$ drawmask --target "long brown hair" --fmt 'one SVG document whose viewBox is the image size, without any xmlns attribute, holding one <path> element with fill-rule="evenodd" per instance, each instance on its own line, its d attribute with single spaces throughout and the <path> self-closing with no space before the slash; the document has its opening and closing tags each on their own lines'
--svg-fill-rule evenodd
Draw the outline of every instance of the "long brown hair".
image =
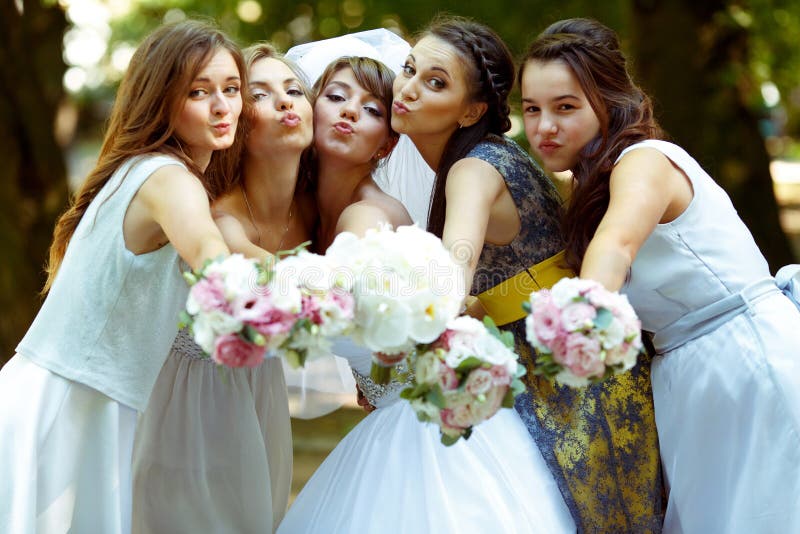
<svg viewBox="0 0 800 534">
<path fill-rule="evenodd" d="M 664 138 L 663 132 L 654 117 L 652 101 L 634 82 L 627 69 L 627 61 L 620 49 L 617 36 L 612 30 L 595 20 L 576 18 L 556 22 L 543 31 L 530 46 L 523 60 L 518 77 L 520 83 L 527 61 L 563 61 L 576 77 L 600 123 L 600 134 L 583 148 L 580 160 L 572 170 L 574 187 L 562 226 L 566 242 L 567 260 L 571 267 L 579 272 L 586 249 L 608 207 L 610 198 L 609 180 L 615 161 L 623 149 L 642 140 Z"/>
<path fill-rule="evenodd" d="M 333 61 L 328 65 L 319 77 L 313 87 L 312 107 L 314 106 L 321 93 L 337 73 L 346 68 L 351 69 L 356 80 L 365 90 L 376 96 L 383 105 L 387 114 L 385 118 L 390 138 L 397 139 L 400 135 L 392 129 L 389 115 L 393 99 L 393 83 L 395 76 L 394 72 L 382 62 L 368 57 L 344 56 Z M 305 164 L 310 184 L 314 184 L 317 171 L 317 160 L 314 150 L 311 150 Z"/>
<path fill-rule="evenodd" d="M 440 16 L 419 37 L 433 36 L 444 41 L 453 47 L 462 60 L 470 83 L 469 94 L 473 101 L 487 103 L 487 110 L 475 124 L 457 129 L 448 140 L 438 167 L 429 208 L 428 230 L 441 238 L 443 232 L 446 210 L 446 198 L 445 191 L 447 175 L 453 164 L 464 157 L 489 134 L 502 135 L 510 129 L 508 97 L 514 82 L 514 61 L 508 47 L 494 31 L 484 25 L 466 18 L 449 16 Z"/>
<path fill-rule="evenodd" d="M 47 292 L 52 285 L 72 235 L 91 202 L 125 160 L 135 156 L 156 152 L 170 155 L 183 162 L 204 184 L 212 199 L 228 188 L 227 182 L 235 176 L 234 170 L 239 158 L 234 150 L 215 151 L 204 174 L 184 152 L 175 133 L 175 123 L 190 84 L 217 50 L 227 50 L 235 60 L 242 80 L 243 103 L 245 107 L 246 71 L 240 48 L 208 21 L 186 20 L 161 26 L 150 34 L 137 49 L 120 84 L 110 116 L 97 163 L 73 199 L 69 208 L 59 219 L 55 227 L 53 241 L 50 248 L 46 282 L 42 292 Z M 244 125 L 240 122 L 236 137 L 241 137 L 240 133 Z"/>
</svg>

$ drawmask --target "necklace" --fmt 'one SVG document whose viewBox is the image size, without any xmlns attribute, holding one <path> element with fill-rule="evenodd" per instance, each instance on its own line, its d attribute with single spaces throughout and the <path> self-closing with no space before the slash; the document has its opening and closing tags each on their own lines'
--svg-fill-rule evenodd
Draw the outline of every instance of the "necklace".
<svg viewBox="0 0 800 534">
<path fill-rule="evenodd" d="M 249 202 L 243 182 L 240 182 L 240 187 L 245 204 L 247 208 L 251 224 L 255 230 L 257 235 L 257 245 L 261 247 L 261 233 L 259 228 L 256 223 L 251 206 Z M 288 231 L 292 216 L 293 200 L 290 204 L 287 220 L 283 230 L 281 239 L 276 250 L 276 252 L 281 250 Z"/>
</svg>

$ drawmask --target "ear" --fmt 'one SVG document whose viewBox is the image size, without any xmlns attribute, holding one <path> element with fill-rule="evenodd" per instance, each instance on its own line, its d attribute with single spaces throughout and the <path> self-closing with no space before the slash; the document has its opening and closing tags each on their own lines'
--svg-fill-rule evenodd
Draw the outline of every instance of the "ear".
<svg viewBox="0 0 800 534">
<path fill-rule="evenodd" d="M 399 135 L 390 135 L 387 140 L 374 155 L 374 160 L 379 160 L 384 158 L 388 156 L 392 152 L 396 145 L 399 139 Z"/>
<path fill-rule="evenodd" d="M 488 104 L 485 102 L 473 102 L 468 105 L 467 109 L 459 122 L 460 127 L 468 127 L 473 125 L 478 122 L 488 109 Z"/>
</svg>

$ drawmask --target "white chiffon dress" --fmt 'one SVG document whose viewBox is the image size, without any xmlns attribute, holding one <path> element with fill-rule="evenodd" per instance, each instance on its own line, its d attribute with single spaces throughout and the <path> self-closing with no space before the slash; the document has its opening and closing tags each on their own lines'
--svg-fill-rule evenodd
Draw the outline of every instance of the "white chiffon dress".
<svg viewBox="0 0 800 534">
<path fill-rule="evenodd" d="M 552 476 L 539 451 L 532 442 L 525 427 L 514 410 L 503 409 L 491 419 L 475 427 L 471 437 L 448 447 L 441 444 L 438 427 L 420 422 L 406 401 L 398 399 L 402 384 L 376 385 L 367 378 L 371 363 L 370 352 L 342 340 L 334 349 L 336 353 L 347 357 L 367 398 L 377 409 L 365 417 L 334 449 L 307 483 L 291 506 L 278 530 L 280 534 L 318 533 L 359 534 L 378 532 L 383 534 L 456 533 L 529 533 L 554 534 L 575 532 L 575 525 Z"/>
<path fill-rule="evenodd" d="M 54 282 L 39 313 L 17 349 L 17 353 L 0 371 L 0 534 L 81 533 L 126 534 L 131 531 L 131 458 L 138 411 L 143 410 L 177 330 L 178 316 L 189 290 L 181 274 L 181 260 L 170 243 L 152 252 L 136 255 L 126 248 L 122 226 L 128 206 L 143 183 L 160 167 L 185 165 L 168 155 L 149 154 L 131 158 L 121 165 L 90 204 L 73 234 Z"/>
<path fill-rule="evenodd" d="M 156 383 L 147 408 L 139 419 L 133 456 L 133 533 L 138 534 L 225 533 L 264 534 L 272 532 L 282 518 L 288 503 L 292 474 L 292 439 L 286 387 L 281 362 L 278 358 L 268 358 L 257 368 L 219 368 L 212 360 L 205 358 L 186 330 L 180 330 Z"/>
<path fill-rule="evenodd" d="M 682 148 L 666 142 L 650 140 L 631 146 L 626 151 L 648 147 L 659 150 L 689 177 L 695 194 L 686 211 L 670 223 L 658 225 L 637 254 L 624 290 L 647 330 L 653 333 L 658 356 L 653 360 L 651 376 L 660 449 L 669 496 L 664 533 L 694 533 L 759 534 L 800 532 L 800 313 L 791 300 L 780 292 L 764 258 L 724 192 Z"/>
</svg>

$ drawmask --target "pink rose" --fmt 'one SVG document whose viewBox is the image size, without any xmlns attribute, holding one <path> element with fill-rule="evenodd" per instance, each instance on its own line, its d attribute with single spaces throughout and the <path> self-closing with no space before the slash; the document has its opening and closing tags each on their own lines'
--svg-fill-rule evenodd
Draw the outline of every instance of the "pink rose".
<svg viewBox="0 0 800 534">
<path fill-rule="evenodd" d="M 318 325 L 322 323 L 322 320 L 320 304 L 317 298 L 311 295 L 307 295 L 303 294 L 301 298 L 301 311 L 300 316 L 308 319 L 314 324 Z"/>
<path fill-rule="evenodd" d="M 487 392 L 486 399 L 484 402 L 474 404 L 471 411 L 474 425 L 488 419 L 497 413 L 500 409 L 508 388 L 504 386 L 499 387 L 494 387 Z"/>
<path fill-rule="evenodd" d="M 579 377 L 602 376 L 605 369 L 605 363 L 598 358 L 601 348 L 599 340 L 578 333 L 567 336 L 565 350 L 565 365 L 571 370 L 573 374 Z"/>
<path fill-rule="evenodd" d="M 469 393 L 476 396 L 487 392 L 491 387 L 493 383 L 493 377 L 490 371 L 482 368 L 472 369 L 467 378 L 465 384 L 465 390 Z"/>
<path fill-rule="evenodd" d="M 201 279 L 191 287 L 190 292 L 191 296 L 202 311 L 207 312 L 218 310 L 231 314 L 231 309 L 224 295 L 224 288 L 221 280 L 217 277 L 210 277 Z"/>
<path fill-rule="evenodd" d="M 538 302 L 532 313 L 534 327 L 534 331 L 541 343 L 549 347 L 550 342 L 557 338 L 562 329 L 561 322 L 560 312 L 559 308 L 550 302 L 542 302 L 540 306 Z"/>
<path fill-rule="evenodd" d="M 298 317 L 293 314 L 273 307 L 269 304 L 259 308 L 258 313 L 251 318 L 247 322 L 252 326 L 260 333 L 268 337 L 285 334 L 289 332 L 297 321 Z"/>
<path fill-rule="evenodd" d="M 511 382 L 511 376 L 506 366 L 498 365 L 493 365 L 489 370 L 492 376 L 494 386 L 508 386 Z"/>
<path fill-rule="evenodd" d="M 469 404 L 460 404 L 448 409 L 441 410 L 441 420 L 447 425 L 455 428 L 466 429 L 473 425 L 473 418 Z"/>
<path fill-rule="evenodd" d="M 342 315 L 345 317 L 353 317 L 354 314 L 355 302 L 353 295 L 348 292 L 338 288 L 334 288 L 330 293 L 330 297 L 339 307 L 342 311 Z"/>
<path fill-rule="evenodd" d="M 450 391 L 458 388 L 459 384 L 459 381 L 455 371 L 451 368 L 445 365 L 441 365 L 439 371 L 439 379 L 440 385 L 443 391 Z"/>
<path fill-rule="evenodd" d="M 565 306 L 561 312 L 561 318 L 563 322 L 563 327 L 568 331 L 573 331 L 581 329 L 587 326 L 591 326 L 593 320 L 596 316 L 596 311 L 594 307 L 584 302 L 576 302 Z"/>
<path fill-rule="evenodd" d="M 248 342 L 244 340 L 236 334 L 227 334 L 217 338 L 214 347 L 213 360 L 218 363 L 230 367 L 255 367 L 262 363 L 264 359 L 265 348 Z"/>
<path fill-rule="evenodd" d="M 451 343 L 453 339 L 457 334 L 456 330 L 448 329 L 442 333 L 436 341 L 432 345 L 433 349 L 440 348 L 447 352 L 449 352 L 451 348 Z"/>
</svg>

